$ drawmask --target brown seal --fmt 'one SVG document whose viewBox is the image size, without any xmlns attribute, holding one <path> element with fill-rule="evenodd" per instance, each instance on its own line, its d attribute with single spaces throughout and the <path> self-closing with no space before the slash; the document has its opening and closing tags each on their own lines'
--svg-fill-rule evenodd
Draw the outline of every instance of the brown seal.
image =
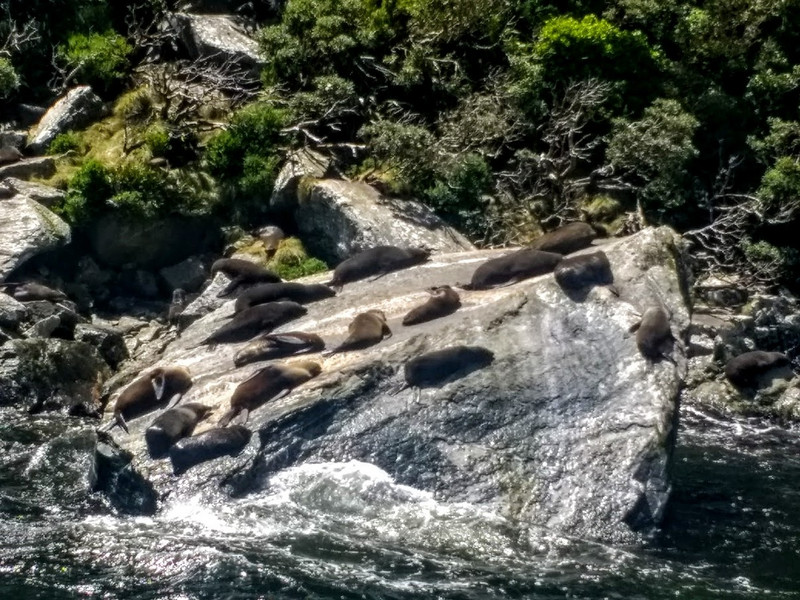
<svg viewBox="0 0 800 600">
<path fill-rule="evenodd" d="M 166 457 L 171 446 L 179 440 L 192 434 L 195 427 L 201 421 L 213 410 L 211 407 L 197 403 L 188 403 L 167 410 L 160 414 L 145 431 L 145 439 L 149 454 L 154 459 Z"/>
<path fill-rule="evenodd" d="M 332 280 L 325 284 L 338 290 L 346 283 L 353 282 L 373 276 L 379 277 L 391 272 L 403 269 L 427 261 L 430 255 L 430 250 L 419 248 L 403 248 L 392 246 L 377 246 L 358 253 L 339 264 L 334 271 Z"/>
<path fill-rule="evenodd" d="M 404 369 L 405 380 L 408 386 L 419 387 L 435 387 L 455 378 L 464 376 L 489 365 L 494 361 L 494 354 L 486 348 L 477 346 L 453 346 L 442 350 L 426 353 L 414 358 L 406 363 Z"/>
<path fill-rule="evenodd" d="M 262 266 L 248 260 L 231 258 L 223 258 L 215 261 L 211 268 L 211 272 L 212 278 L 217 272 L 222 272 L 232 279 L 229 283 L 217 296 L 222 297 L 229 295 L 241 285 L 257 283 L 276 283 L 281 281 L 281 278 L 271 271 Z"/>
<path fill-rule="evenodd" d="M 543 235 L 532 243 L 531 247 L 538 250 L 552 252 L 564 255 L 588 247 L 597 235 L 594 229 L 591 225 L 583 222 L 572 222 Z"/>
<path fill-rule="evenodd" d="M 268 283 L 255 286 L 242 292 L 235 301 L 235 312 L 240 312 L 252 306 L 280 300 L 288 300 L 303 304 L 310 303 L 334 296 L 337 292 L 323 284 L 303 284 L 295 282 L 283 282 L 279 283 Z"/>
<path fill-rule="evenodd" d="M 252 362 L 277 359 L 299 354 L 316 352 L 324 349 L 325 344 L 321 337 L 313 333 L 297 332 L 288 332 L 276 334 L 269 334 L 260 336 L 247 345 L 234 356 L 234 366 L 239 367 Z"/>
<path fill-rule="evenodd" d="M 256 372 L 237 386 L 230 400 L 230 410 L 223 415 L 219 422 L 220 427 L 226 427 L 234 417 L 243 412 L 243 422 L 246 422 L 250 411 L 259 407 L 270 400 L 279 398 L 287 394 L 296 387 L 320 374 L 322 368 L 318 363 L 311 361 L 304 361 L 289 365 L 285 364 L 270 364 Z"/>
<path fill-rule="evenodd" d="M 729 381 L 738 387 L 751 387 L 756 384 L 759 377 L 772 369 L 790 364 L 790 360 L 787 355 L 779 352 L 757 351 L 744 352 L 730 360 L 725 364 L 725 374 Z"/>
<path fill-rule="evenodd" d="M 461 305 L 460 298 L 458 294 L 448 285 L 433 287 L 428 290 L 431 296 L 424 304 L 416 307 L 407 313 L 402 320 L 402 324 L 407 326 L 425 322 L 451 314 L 457 310 Z"/>
<path fill-rule="evenodd" d="M 523 280 L 551 272 L 563 257 L 559 254 L 524 248 L 513 253 L 489 260 L 478 267 L 473 274 L 470 283 L 458 286 L 468 290 L 484 290 L 513 284 Z"/>
<path fill-rule="evenodd" d="M 226 428 L 216 428 L 208 430 L 198 435 L 184 438 L 176 442 L 168 451 L 175 475 L 180 475 L 192 467 L 207 461 L 227 455 L 234 456 L 240 453 L 251 439 L 252 432 L 243 426 L 234 425 Z"/>
<path fill-rule="evenodd" d="M 612 285 L 614 280 L 609 260 L 604 252 L 598 251 L 591 253 L 562 259 L 554 269 L 554 279 L 569 298 L 575 301 L 584 301 L 593 286 Z"/>
<path fill-rule="evenodd" d="M 52 302 L 59 302 L 67 299 L 67 295 L 60 291 L 41 284 L 32 282 L 24 283 L 12 283 L 0 283 L 0 288 L 9 288 L 11 296 L 18 301 L 24 302 L 44 300 Z"/>
<path fill-rule="evenodd" d="M 381 310 L 370 310 L 366 312 L 358 314 L 348 326 L 348 336 L 340 345 L 335 348 L 323 353 L 324 356 L 346 351 L 362 349 L 378 343 L 384 339 L 392 336 L 392 333 L 388 326 L 385 315 Z"/>
<path fill-rule="evenodd" d="M 651 360 L 655 361 L 661 358 L 666 358 L 672 362 L 675 362 L 666 353 L 670 350 L 667 346 L 669 342 L 673 341 L 673 336 L 670 327 L 670 315 L 663 306 L 651 306 L 645 310 L 639 322 L 629 329 L 636 332 L 636 340 L 637 346 L 642 355 Z"/>
<path fill-rule="evenodd" d="M 179 401 L 181 396 L 192 387 L 192 381 L 188 370 L 183 367 L 158 367 L 129 384 L 117 397 L 111 423 L 102 430 L 107 431 L 116 426 L 120 426 L 124 431 L 128 432 L 126 420 L 136 417 L 151 411 L 165 404 L 173 404 Z"/>
<path fill-rule="evenodd" d="M 294 302 L 284 301 L 286 302 L 272 302 L 265 304 L 261 304 L 248 308 L 237 314 L 227 323 L 218 329 L 204 340 L 201 344 L 235 343 L 249 340 L 261 333 L 268 333 L 280 325 L 306 314 L 308 310 L 303 306 Z"/>
<path fill-rule="evenodd" d="M 172 301 L 169 307 L 167 317 L 168 323 L 178 325 L 180 320 L 180 316 L 187 304 L 186 295 L 185 291 L 181 288 L 176 288 L 173 292 Z"/>
</svg>

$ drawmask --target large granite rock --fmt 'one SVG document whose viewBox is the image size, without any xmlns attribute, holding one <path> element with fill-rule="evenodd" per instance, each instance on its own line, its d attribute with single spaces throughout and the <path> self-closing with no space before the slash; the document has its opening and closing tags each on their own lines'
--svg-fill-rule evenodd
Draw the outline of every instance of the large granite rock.
<svg viewBox="0 0 800 600">
<path fill-rule="evenodd" d="M 0 181 L 0 193 L 7 192 L 9 196 L 19 194 L 24 195 L 32 199 L 49 208 L 62 202 L 65 196 L 65 192 L 57 188 L 39 183 L 31 182 L 14 177 L 8 177 Z"/>
<path fill-rule="evenodd" d="M 0 281 L 5 280 L 9 273 L 31 257 L 69 242 L 71 235 L 71 230 L 63 220 L 46 208 L 35 201 L 23 195 L 15 195 L 14 197 L 0 201 Z"/>
<path fill-rule="evenodd" d="M 451 252 L 474 249 L 473 245 L 462 235 L 447 225 L 428 208 L 418 202 L 386 197 L 367 184 L 330 179 L 304 183 L 299 196 L 299 205 L 295 212 L 295 219 L 303 241 L 313 255 L 318 256 L 330 263 L 335 264 L 366 248 L 381 245 L 427 247 L 436 252 Z"/>
<path fill-rule="evenodd" d="M 16 178 L 26 180 L 36 177 L 43 178 L 48 178 L 55 174 L 56 170 L 55 162 L 52 157 L 32 157 L 34 158 L 23 159 L 13 163 L 0 166 L 0 181 L 9 178 Z"/>
<path fill-rule="evenodd" d="M 304 357 L 321 362 L 323 373 L 279 401 L 269 402 L 250 413 L 248 426 L 258 433 L 240 458 L 225 457 L 197 467 L 176 481 L 167 462 L 148 459 L 142 434 L 156 414 L 129 421 L 131 434 L 115 433 L 122 446 L 134 454 L 132 465 L 152 481 L 158 493 L 193 494 L 217 481 L 234 495 L 268 493 L 272 475 L 285 468 L 310 463 L 357 460 L 377 465 L 398 482 L 431 492 L 441 502 L 469 502 L 503 517 L 524 537 L 542 527 L 564 534 L 608 541 L 633 541 L 660 520 L 670 491 L 669 468 L 675 437 L 678 395 L 686 367 L 683 349 L 689 322 L 678 236 L 667 228 L 645 230 L 635 236 L 603 246 L 611 262 L 620 296 L 604 288 L 595 288 L 581 304 L 568 299 L 549 274 L 496 290 L 461 292 L 462 308 L 450 316 L 409 328 L 400 324 L 406 312 L 428 297 L 423 290 L 431 285 L 467 281 L 478 264 L 508 251 L 476 251 L 435 255 L 430 262 L 379 279 L 348 284 L 338 296 L 308 305 L 309 314 L 278 329 L 317 332 L 331 346 L 345 338 L 348 324 L 356 313 L 373 308 L 385 311 L 394 336 L 371 349 L 323 357 L 318 354 Z M 264 365 L 256 363 L 235 370 L 232 359 L 243 344 L 222 344 L 213 349 L 197 344 L 225 321 L 233 309 L 232 301 L 195 322 L 166 348 L 159 364 L 183 365 L 191 371 L 195 383 L 184 399 L 218 407 L 210 420 L 199 425 L 196 434 L 216 425 L 237 385 Z M 493 365 L 438 387 L 401 390 L 403 365 L 418 354 L 458 344 L 485 346 L 494 353 Z M 630 328 L 648 306 L 662 302 L 672 313 L 671 327 L 677 339 L 670 359 L 652 363 L 641 356 Z M 310 282 L 324 281 L 330 273 L 305 279 Z"/>
<path fill-rule="evenodd" d="M 286 162 L 281 169 L 276 179 L 270 201 L 270 210 L 277 212 L 291 212 L 298 206 L 298 184 L 302 178 L 307 177 L 319 179 L 324 177 L 330 165 L 330 159 L 321 154 L 309 149 L 302 149 L 289 155 Z"/>
<path fill-rule="evenodd" d="M 186 46 L 192 58 L 209 58 L 222 63 L 228 61 L 234 62 L 241 67 L 255 71 L 264 64 L 259 54 L 258 44 L 256 40 L 249 36 L 233 17 L 226 15 L 207 15 L 180 13 L 176 13 L 173 17 L 182 40 Z"/>
<path fill-rule="evenodd" d="M 45 152 L 53 140 L 60 134 L 73 129 L 80 129 L 91 123 L 101 116 L 104 110 L 103 101 L 87 86 L 79 86 L 72 89 L 55 103 L 45 114 L 29 135 L 28 148 L 32 153 L 40 154 Z"/>
</svg>

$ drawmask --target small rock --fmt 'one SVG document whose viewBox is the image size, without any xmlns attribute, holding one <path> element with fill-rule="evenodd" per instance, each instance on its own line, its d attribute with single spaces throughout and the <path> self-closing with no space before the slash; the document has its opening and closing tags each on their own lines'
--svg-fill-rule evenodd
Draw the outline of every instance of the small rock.
<svg viewBox="0 0 800 600">
<path fill-rule="evenodd" d="M 270 210 L 277 212 L 291 212 L 298 206 L 298 185 L 301 179 L 305 177 L 320 179 L 324 177 L 330 166 L 330 158 L 311 150 L 306 149 L 291 153 L 278 175 L 275 182 L 270 200 Z"/>
<path fill-rule="evenodd" d="M 65 194 L 63 190 L 39 183 L 31 182 L 13 177 L 8 177 L 0 183 L 0 187 L 8 190 L 12 195 L 18 193 L 32 199 L 49 208 L 63 201 Z"/>
<path fill-rule="evenodd" d="M 25 305 L 4 293 L 0 293 L 0 326 L 6 327 L 12 329 L 17 329 L 22 321 L 27 317 L 28 311 Z"/>
<path fill-rule="evenodd" d="M 139 330 L 140 330 L 150 324 L 146 321 L 128 316 L 122 316 L 116 324 L 116 328 L 124 334 L 126 335 Z"/>
<path fill-rule="evenodd" d="M 48 338 L 52 336 L 53 332 L 61 326 L 61 319 L 56 315 L 51 315 L 38 321 L 24 333 L 27 338 Z"/>
<path fill-rule="evenodd" d="M 78 324 L 75 329 L 75 340 L 85 342 L 97 348 L 100 354 L 113 369 L 117 369 L 120 363 L 129 357 L 129 354 L 121 331 L 108 327 L 91 324 Z"/>
<path fill-rule="evenodd" d="M 208 268 L 199 257 L 191 257 L 179 263 L 162 269 L 159 272 L 162 277 L 171 291 L 178 289 L 182 289 L 187 292 L 192 293 L 198 291 L 207 278 Z"/>
<path fill-rule="evenodd" d="M 151 515 L 155 513 L 157 505 L 157 498 L 153 485 L 140 474 L 131 466 L 132 454 L 121 449 L 108 434 L 98 434 L 98 441 L 96 445 L 92 464 L 89 475 L 89 482 L 92 490 L 104 492 L 116 509 L 128 514 L 145 515 Z"/>
</svg>

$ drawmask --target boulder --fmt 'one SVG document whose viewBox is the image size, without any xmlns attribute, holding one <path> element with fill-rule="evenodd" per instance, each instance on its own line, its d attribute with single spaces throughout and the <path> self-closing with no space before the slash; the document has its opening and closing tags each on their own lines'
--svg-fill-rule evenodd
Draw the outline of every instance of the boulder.
<svg viewBox="0 0 800 600">
<path fill-rule="evenodd" d="M 14 148 L 21 150 L 25 147 L 27 139 L 27 135 L 26 131 L 10 130 L 0 131 L 0 148 Z"/>
<path fill-rule="evenodd" d="M 129 355 L 122 332 L 113 328 L 105 326 L 93 324 L 78 324 L 75 328 L 74 335 L 75 341 L 84 342 L 93 346 L 98 349 L 99 353 L 112 369 L 116 369 L 123 360 L 127 359 Z"/>
<path fill-rule="evenodd" d="M 384 310 L 394 336 L 368 349 L 324 357 L 316 353 L 302 357 L 320 362 L 323 373 L 280 399 L 251 410 L 247 426 L 259 434 L 240 458 L 223 458 L 195 468 L 177 481 L 169 475 L 169 466 L 149 459 L 142 434 L 156 415 L 129 420 L 130 434 L 116 438 L 134 456 L 132 464 L 155 485 L 158 494 L 190 495 L 220 482 L 233 495 L 269 493 L 272 476 L 285 469 L 315 463 L 359 461 L 377 466 L 396 482 L 429 492 L 440 502 L 470 502 L 505 519 L 524 538 L 543 527 L 566 535 L 608 541 L 637 541 L 661 519 L 670 491 L 669 471 L 676 431 L 679 390 L 686 371 L 684 348 L 689 325 L 680 237 L 665 227 L 605 244 L 619 297 L 604 287 L 595 287 L 581 304 L 571 301 L 548 274 L 494 290 L 461 292 L 462 307 L 454 313 L 421 326 L 403 327 L 402 316 L 429 296 L 424 290 L 433 285 L 466 281 L 480 263 L 507 252 L 494 250 L 436 254 L 430 262 L 386 275 L 379 280 L 348 283 L 337 296 L 307 305 L 308 314 L 276 330 L 315 332 L 331 347 L 343 340 L 354 314 L 370 309 Z M 261 362 L 234 369 L 233 357 L 244 344 L 220 344 L 214 349 L 198 344 L 230 316 L 232 301 L 195 322 L 165 348 L 156 365 L 185 365 L 195 382 L 183 401 L 205 403 L 217 410 L 195 433 L 215 427 L 237 385 L 263 366 Z M 491 365 L 424 389 L 404 389 L 403 365 L 423 353 L 459 344 L 484 347 L 495 355 Z M 630 329 L 647 306 L 663 303 L 670 312 L 675 341 L 670 358 L 652 362 L 641 355 Z M 329 279 L 329 273 L 302 279 L 309 284 Z"/>
<path fill-rule="evenodd" d="M 291 153 L 288 157 L 286 162 L 281 169 L 276 179 L 270 201 L 270 210 L 277 212 L 291 212 L 298 206 L 298 184 L 302 178 L 307 177 L 318 179 L 324 178 L 331 162 L 328 157 L 309 149 L 304 149 Z"/>
<path fill-rule="evenodd" d="M 15 269 L 31 257 L 69 242 L 71 238 L 71 230 L 63 220 L 45 207 L 23 195 L 18 195 L 0 202 L 0 281 L 4 280 Z"/>
<path fill-rule="evenodd" d="M 55 174 L 56 170 L 55 161 L 51 156 L 23 159 L 13 163 L 0 166 L 0 181 L 10 177 L 26 180 L 36 177 L 39 178 L 48 178 Z"/>
<path fill-rule="evenodd" d="M 103 492 L 116 509 L 126 514 L 139 515 L 151 515 L 155 513 L 157 505 L 157 497 L 152 485 L 141 476 L 131 465 L 132 455 L 121 449 L 109 435 L 98 432 L 98 440 L 95 445 L 95 449 L 89 475 L 89 484 L 92 491 Z"/>
<path fill-rule="evenodd" d="M 295 218 L 303 242 L 314 256 L 318 256 L 331 264 L 335 264 L 367 248 L 380 245 L 427 247 L 435 252 L 452 252 L 475 249 L 473 245 L 462 235 L 447 225 L 428 208 L 416 201 L 396 199 L 384 196 L 372 187 L 364 183 L 330 179 L 303 183 Z"/>
<path fill-rule="evenodd" d="M 206 15 L 182 13 L 175 13 L 174 19 L 181 38 L 192 58 L 209 58 L 222 63 L 231 61 L 255 73 L 264 63 L 260 56 L 257 41 L 248 35 L 242 26 L 230 15 Z"/>
<path fill-rule="evenodd" d="M 14 177 L 8 177 L 0 182 L 0 188 L 7 191 L 11 197 L 16 194 L 20 194 L 30 198 L 49 208 L 56 204 L 61 203 L 65 196 L 65 192 L 57 188 L 39 183 L 30 182 Z"/>
<path fill-rule="evenodd" d="M 24 304 L 18 301 L 8 294 L 0 292 L 0 327 L 5 327 L 11 329 L 18 329 L 19 325 L 26 317 L 28 312 Z"/>
<path fill-rule="evenodd" d="M 186 292 L 191 293 L 198 291 L 207 278 L 208 268 L 200 258 L 193 256 L 177 264 L 162 268 L 159 272 L 170 291 L 181 288 Z"/>
<path fill-rule="evenodd" d="M 46 152 L 51 142 L 60 134 L 75 129 L 81 129 L 94 121 L 104 113 L 104 106 L 102 101 L 92 90 L 90 86 L 79 86 L 72 89 L 64 96 L 57 100 L 55 104 L 51 106 L 29 135 L 28 146 L 29 151 L 36 154 L 42 154 Z"/>
</svg>

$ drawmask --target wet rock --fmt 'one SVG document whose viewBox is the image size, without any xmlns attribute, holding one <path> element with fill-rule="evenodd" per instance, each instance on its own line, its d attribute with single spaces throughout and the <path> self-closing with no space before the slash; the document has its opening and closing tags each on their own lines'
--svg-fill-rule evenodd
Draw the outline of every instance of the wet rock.
<svg viewBox="0 0 800 600">
<path fill-rule="evenodd" d="M 40 178 L 48 178 L 55 174 L 56 170 L 55 161 L 52 157 L 45 156 L 24 159 L 8 164 L 0 166 L 0 181 L 9 178 L 17 178 L 27 180 L 35 177 Z"/>
<path fill-rule="evenodd" d="M 50 338 L 56 330 L 61 326 L 61 319 L 56 315 L 51 315 L 49 316 L 37 321 L 25 332 L 25 336 L 31 338 Z"/>
<path fill-rule="evenodd" d="M 23 158 L 23 154 L 21 152 L 18 148 L 8 147 L 0 147 L 0 165 L 15 163 Z"/>
<path fill-rule="evenodd" d="M 19 150 L 22 150 L 26 144 L 27 138 L 27 132 L 16 130 L 7 130 L 5 131 L 0 131 L 0 147 L 7 148 L 15 148 Z"/>
<path fill-rule="evenodd" d="M 46 151 L 52 141 L 60 134 L 70 130 L 79 130 L 99 118 L 104 113 L 104 106 L 102 100 L 93 92 L 89 86 L 80 86 L 70 90 L 67 94 L 58 100 L 45 114 L 29 135 L 28 149 L 33 153 L 42 154 Z"/>
<path fill-rule="evenodd" d="M 187 292 L 192 293 L 198 291 L 207 278 L 208 268 L 199 257 L 190 257 L 185 260 L 177 264 L 161 269 L 159 273 L 166 283 L 170 291 L 178 289 L 182 289 Z"/>
<path fill-rule="evenodd" d="M 632 541 L 659 522 L 670 490 L 669 471 L 676 425 L 678 392 L 687 369 L 684 348 L 689 326 L 679 238 L 671 230 L 647 229 L 632 237 L 604 245 L 621 296 L 594 287 L 580 305 L 567 298 L 549 274 L 498 289 L 463 292 L 461 309 L 421 328 L 401 326 L 403 316 L 427 296 L 426 287 L 467 280 L 478 265 L 507 251 L 476 251 L 434 255 L 430 262 L 386 275 L 377 282 L 359 281 L 346 286 L 340 295 L 308 305 L 308 314 L 278 330 L 314 332 L 329 342 L 344 337 L 353 314 L 371 309 L 384 310 L 394 335 L 369 349 L 330 356 L 303 355 L 322 364 L 322 374 L 279 400 L 269 402 L 250 412 L 247 426 L 259 434 L 260 450 L 224 463 L 221 474 L 230 493 L 243 494 L 269 488 L 271 475 L 286 467 L 310 463 L 355 460 L 372 463 L 387 472 L 396 482 L 431 492 L 441 502 L 470 502 L 499 514 L 520 528 L 521 535 L 540 527 L 575 536 L 610 541 Z M 196 435 L 215 427 L 237 385 L 261 367 L 258 363 L 234 369 L 233 357 L 242 345 L 222 344 L 212 350 L 197 344 L 228 319 L 232 306 L 224 305 L 194 322 L 166 347 L 157 364 L 187 366 L 195 383 L 184 401 L 199 402 L 217 408 L 211 418 L 197 427 Z M 404 389 L 403 366 L 415 356 L 455 345 L 481 346 L 495 355 L 491 365 L 424 389 Z M 649 362 L 640 355 L 630 328 L 645 307 L 662 301 L 672 314 L 671 325 L 676 339 L 674 361 Z M 120 441 L 135 455 L 134 464 L 165 493 L 176 488 L 165 467 L 148 460 L 143 434 L 151 418 L 131 419 L 130 434 Z M 311 284 L 331 278 L 329 273 L 301 280 Z M 201 486 L 188 472 L 180 486 Z M 204 471 L 202 485 L 208 486 L 208 473 Z"/>
<path fill-rule="evenodd" d="M 336 264 L 358 252 L 374 246 L 387 245 L 415 247 L 426 247 L 436 252 L 451 252 L 475 249 L 473 245 L 462 235 L 448 226 L 428 208 L 418 202 L 386 197 L 367 184 L 330 179 L 311 182 L 301 194 L 299 205 L 295 212 L 295 219 L 303 241 L 313 255 L 318 256 L 332 264 Z"/>
<path fill-rule="evenodd" d="M 8 191 L 9 195 L 20 194 L 32 199 L 49 208 L 62 202 L 65 196 L 65 191 L 44 184 L 26 181 L 15 177 L 8 177 L 0 182 L 0 187 Z"/>
<path fill-rule="evenodd" d="M 173 16 L 181 38 L 192 58 L 209 58 L 220 63 L 231 61 L 254 72 L 264 63 L 260 55 L 257 41 L 248 35 L 242 26 L 238 24 L 234 18 L 228 15 L 205 15 L 178 13 Z"/>
<path fill-rule="evenodd" d="M 151 483 L 135 470 L 131 463 L 132 459 L 132 454 L 120 448 L 109 435 L 98 434 L 98 440 L 96 444 L 89 476 L 90 490 L 103 492 L 115 508 L 121 512 L 134 515 L 151 515 L 155 513 L 157 506 L 157 496 Z"/>
<path fill-rule="evenodd" d="M 0 293 L 0 326 L 16 330 L 20 324 L 26 317 L 28 313 L 25 305 L 4 293 Z"/>
<path fill-rule="evenodd" d="M 5 280 L 9 273 L 34 256 L 67 243 L 71 238 L 71 231 L 68 225 L 59 217 L 38 203 L 23 195 L 17 195 L 9 199 L 0 200 L 0 210 L 4 216 L 0 221 L 0 281 Z"/>
<path fill-rule="evenodd" d="M 85 342 L 97 348 L 103 358 L 109 365 L 112 369 L 116 369 L 123 360 L 127 359 L 129 355 L 122 332 L 110 327 L 92 324 L 78 324 L 75 328 L 74 336 L 76 341 Z"/>
<path fill-rule="evenodd" d="M 270 201 L 270 209 L 276 212 L 291 212 L 298 206 L 298 184 L 303 177 L 318 179 L 323 178 L 330 166 L 331 159 L 309 149 L 303 149 L 289 155 L 286 162 L 277 176 Z"/>
</svg>

